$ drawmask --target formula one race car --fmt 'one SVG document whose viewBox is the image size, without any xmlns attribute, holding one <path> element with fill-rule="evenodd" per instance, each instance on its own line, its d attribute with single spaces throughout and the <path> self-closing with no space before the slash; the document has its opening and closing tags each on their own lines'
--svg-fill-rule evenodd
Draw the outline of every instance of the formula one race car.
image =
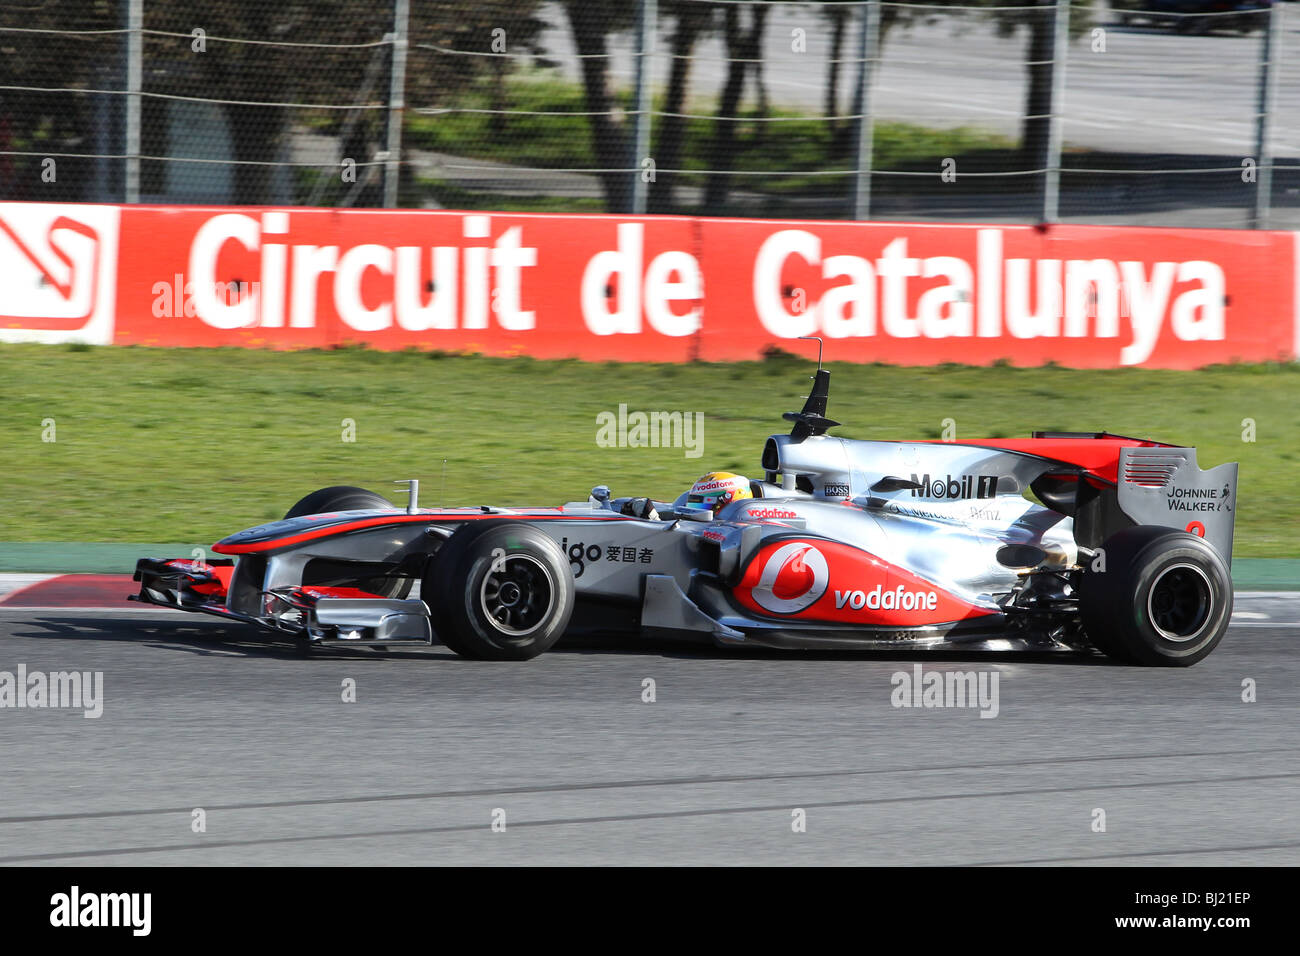
<svg viewBox="0 0 1300 956">
<path fill-rule="evenodd" d="M 613 497 L 600 485 L 585 500 L 551 508 L 419 509 L 414 481 L 405 510 L 362 488 L 325 487 L 298 502 L 283 519 L 234 534 L 213 545 L 226 561 L 142 559 L 136 569 L 140 601 L 256 624 L 316 644 L 442 643 L 466 658 L 534 658 L 567 633 L 677 635 L 729 645 L 789 648 L 936 648 L 1101 651 L 1120 662 L 1188 666 L 1208 656 L 1227 630 L 1234 596 L 1229 575 L 1238 465 L 1199 469 L 1195 449 L 1101 433 L 1035 433 L 1028 439 L 941 442 L 848 440 L 827 435 L 830 373 L 819 367 L 803 409 L 785 415 L 794 428 L 768 438 L 761 454 L 762 481 L 714 474 L 672 503 Z"/>
</svg>

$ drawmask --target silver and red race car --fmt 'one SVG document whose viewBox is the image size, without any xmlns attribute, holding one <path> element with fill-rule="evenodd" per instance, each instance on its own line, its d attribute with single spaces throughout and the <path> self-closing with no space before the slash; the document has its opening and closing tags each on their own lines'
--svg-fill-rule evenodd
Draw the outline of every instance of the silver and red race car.
<svg viewBox="0 0 1300 956">
<path fill-rule="evenodd" d="M 1230 574 L 1237 464 L 1200 469 L 1195 449 L 1101 433 L 1036 433 L 1024 440 L 906 441 L 849 440 L 828 435 L 829 371 L 819 368 L 802 411 L 785 414 L 793 429 L 768 438 L 760 456 L 764 479 L 749 482 L 749 495 L 712 510 L 693 507 L 686 494 L 672 503 L 613 497 L 600 485 L 585 500 L 550 508 L 419 508 L 415 481 L 404 510 L 369 490 L 344 486 L 321 489 L 298 502 L 282 520 L 234 533 L 212 547 L 225 561 L 141 559 L 136 569 L 140 601 L 242 621 L 298 637 L 304 648 L 319 644 L 381 645 L 440 642 L 464 657 L 521 660 L 541 654 L 567 633 L 678 635 L 727 645 L 787 648 L 953 648 L 1101 652 L 1121 662 L 1189 666 L 1210 654 L 1228 628 L 1233 598 Z"/>
</svg>

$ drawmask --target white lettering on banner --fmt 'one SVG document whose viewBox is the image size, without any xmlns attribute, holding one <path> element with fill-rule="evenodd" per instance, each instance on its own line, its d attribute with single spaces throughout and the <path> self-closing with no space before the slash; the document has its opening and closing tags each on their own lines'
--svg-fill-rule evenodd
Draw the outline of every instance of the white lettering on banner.
<svg viewBox="0 0 1300 956">
<path fill-rule="evenodd" d="M 423 248 L 416 246 L 403 246 L 396 249 L 395 308 L 397 324 L 408 331 L 449 330 L 456 328 L 457 312 L 456 283 L 448 283 L 429 297 L 428 303 L 423 305 L 420 264 Z M 455 247 L 437 246 L 430 251 L 431 274 L 436 277 L 454 275 L 459 250 Z"/>
<path fill-rule="evenodd" d="M 285 244 L 268 242 L 263 244 L 260 293 L 263 297 L 260 324 L 264 327 L 282 327 L 284 323 L 287 269 L 286 265 L 288 248 Z M 282 235 L 288 232 L 289 217 L 287 212 L 271 212 L 264 214 L 262 222 L 262 236 Z"/>
<path fill-rule="evenodd" d="M 522 309 L 522 270 L 538 265 L 538 248 L 524 246 L 521 226 L 508 227 L 491 246 L 435 246 L 428 250 L 431 278 L 426 289 L 421 267 L 425 247 L 365 243 L 346 248 L 266 241 L 290 233 L 290 213 L 272 210 L 258 218 L 240 213 L 224 213 L 209 218 L 195 233 L 189 252 L 187 290 L 193 289 L 193 314 L 208 325 L 220 329 L 284 327 L 286 314 L 291 328 L 314 328 L 317 323 L 317 296 L 322 277 L 327 279 L 335 308 L 344 325 L 358 332 L 380 332 L 396 325 L 409 331 L 456 329 L 487 329 L 492 315 L 503 330 L 522 331 L 536 327 L 535 311 Z M 229 283 L 219 281 L 218 261 L 228 243 L 235 243 L 258 258 L 258 281 L 240 284 L 238 295 L 223 294 Z M 700 295 L 700 272 L 692 256 L 689 270 L 677 259 L 661 265 L 655 279 L 662 300 Z M 463 216 L 461 233 L 465 239 L 490 239 L 490 216 Z M 371 273 L 378 275 L 379 283 L 366 283 Z M 669 321 L 657 313 L 654 319 L 667 326 Z M 690 315 L 698 327 L 699 308 Z M 368 286 L 370 299 L 361 291 Z M 672 322 L 683 322 L 669 313 Z"/>
<path fill-rule="evenodd" d="M 464 328 L 477 330 L 486 329 L 488 325 L 488 299 L 486 290 L 488 265 L 487 249 L 483 247 L 468 247 L 463 253 L 465 275 L 462 324 Z"/>
<path fill-rule="evenodd" d="M 525 247 L 522 243 L 522 227 L 515 226 L 506 230 L 498 239 L 491 251 L 491 265 L 497 270 L 496 303 L 495 307 L 500 325 L 508 331 L 525 331 L 536 327 L 535 312 L 521 308 L 522 269 L 537 266 L 538 250 L 533 247 Z"/>
<path fill-rule="evenodd" d="M 703 308 L 699 304 L 681 316 L 676 315 L 670 307 L 669 302 L 694 299 L 698 302 L 702 293 L 702 277 L 698 262 L 692 254 L 681 251 L 668 251 L 656 256 L 647 268 L 644 287 L 646 316 L 652 328 L 664 335 L 678 337 L 694 334 L 699 328 Z"/>
<path fill-rule="evenodd" d="M 1021 258 L 1007 259 L 1005 264 L 1007 281 L 1005 297 L 1006 325 L 1012 336 L 1019 338 L 1058 337 L 1061 312 L 1061 261 L 1054 259 L 1038 260 L 1037 278 L 1038 306 L 1032 311 L 1029 304 L 1029 268 L 1032 260 Z"/>
<path fill-rule="evenodd" d="M 393 267 L 393 251 L 387 247 L 374 244 L 362 244 L 351 248 L 340 258 L 335 276 L 334 289 L 335 308 L 341 319 L 355 330 L 363 332 L 378 332 L 392 325 L 392 304 L 384 301 L 373 309 L 366 308 L 361 293 L 365 270 L 372 268 L 384 275 L 392 276 Z"/>
<path fill-rule="evenodd" d="M 973 304 L 971 298 L 973 279 L 969 263 L 958 257 L 938 256 L 925 259 L 923 263 L 922 278 L 944 277 L 948 280 L 947 284 L 923 291 L 918 304 L 922 335 L 927 338 L 968 337 L 972 335 Z M 944 316 L 945 306 L 948 314 Z"/>
<path fill-rule="evenodd" d="M 640 293 L 643 227 L 638 223 L 624 223 L 617 226 L 617 250 L 604 250 L 592 257 L 584 271 L 581 288 L 581 311 L 588 327 L 595 335 L 634 334 L 640 331 Z M 615 308 L 611 311 L 606 304 L 610 298 L 615 300 Z"/>
<path fill-rule="evenodd" d="M 332 272 L 336 269 L 338 261 L 338 246 L 328 246 L 300 245 L 293 248 L 293 264 L 291 324 L 295 328 L 310 328 L 315 326 L 317 289 L 321 275 Z"/>
<path fill-rule="evenodd" d="M 642 310 L 652 329 L 664 335 L 677 337 L 691 335 L 699 330 L 702 307 L 698 302 L 703 293 L 702 273 L 698 260 L 688 252 L 677 250 L 666 251 L 653 258 L 643 273 L 644 224 L 637 222 L 618 224 L 616 249 L 599 252 L 588 261 L 581 282 L 580 305 L 585 325 L 596 335 L 637 334 L 642 331 Z M 668 303 L 695 299 L 696 306 L 682 316 L 674 314 Z"/>
<path fill-rule="evenodd" d="M 1143 265 L 1138 262 L 1127 261 L 1119 263 L 1124 287 L 1127 292 L 1133 333 L 1133 342 L 1120 351 L 1120 363 L 1126 365 L 1137 364 L 1150 355 L 1156 340 L 1175 272 L 1175 264 L 1170 262 L 1159 262 L 1153 267 L 1150 284 L 1145 281 Z"/>
<path fill-rule="evenodd" d="M 839 255 L 826 257 L 823 264 L 823 278 L 849 277 L 850 282 L 832 287 L 823 294 L 818 306 L 823 331 L 828 338 L 864 337 L 875 336 L 876 320 L 875 276 L 871 262 L 858 256 Z"/>
<path fill-rule="evenodd" d="M 1002 266 L 1002 233 L 995 229 L 982 229 L 977 231 L 977 274 L 979 283 L 977 295 L 978 309 L 977 320 L 979 337 L 1000 337 L 1002 330 Z"/>
<path fill-rule="evenodd" d="M 238 242 L 250 251 L 257 251 L 260 243 L 260 229 L 257 220 L 247 215 L 230 213 L 213 216 L 198 230 L 191 244 L 188 268 L 188 274 L 193 284 L 193 298 L 196 315 L 204 322 L 218 329 L 234 329 L 254 326 L 258 320 L 257 310 L 260 294 L 250 294 L 231 302 L 223 301 L 224 297 L 218 295 L 217 260 L 223 246 L 229 241 Z"/>
<path fill-rule="evenodd" d="M 1199 281 L 1202 288 L 1186 291 L 1176 299 L 1172 307 L 1171 326 L 1177 338 L 1187 341 L 1207 340 L 1214 341 L 1223 340 L 1226 335 L 1224 318 L 1225 278 L 1222 269 L 1214 263 L 1206 260 L 1193 260 L 1180 263 L 1178 273 L 1178 281 Z"/>
<path fill-rule="evenodd" d="M 876 265 L 881 282 L 882 324 L 885 334 L 895 338 L 912 338 L 920 334 L 917 321 L 907 315 L 906 279 L 919 276 L 921 269 L 921 260 L 906 255 L 907 239 L 900 237 L 886 244 Z"/>
<path fill-rule="evenodd" d="M 775 232 L 762 243 L 756 257 L 752 274 L 753 295 L 756 314 L 767 331 L 781 338 L 796 338 L 816 334 L 818 327 L 816 307 L 795 314 L 788 311 L 783 300 L 782 267 L 788 258 L 797 255 L 813 266 L 821 261 L 821 243 L 819 237 L 805 230 L 790 229 Z"/>
<path fill-rule="evenodd" d="M 1003 258 L 1001 230 L 977 229 L 975 264 L 956 256 L 917 257 L 908 255 L 905 235 L 885 243 L 874 263 L 859 255 L 822 256 L 822 238 L 802 228 L 773 231 L 761 245 L 755 260 L 752 281 L 754 309 L 765 330 L 783 339 L 822 333 L 831 338 L 876 336 L 876 315 L 880 315 L 880 333 L 891 338 L 1012 337 L 1019 339 L 1074 337 L 1119 338 L 1121 316 L 1127 317 L 1131 341 L 1120 349 L 1120 365 L 1140 364 L 1150 358 L 1168 315 L 1170 332 L 1181 341 L 1219 341 L 1225 338 L 1225 277 L 1221 266 L 1207 260 L 1144 262 L 1134 261 Z M 823 279 L 847 277 L 801 311 L 791 311 L 786 301 L 790 294 L 781 277 L 788 261 L 797 259 L 821 270 Z M 909 314 L 909 280 L 942 278 L 945 283 L 922 291 L 914 315 Z M 1175 282 L 1196 284 L 1172 296 Z"/>
<path fill-rule="evenodd" d="M 1093 336 L 1099 338 L 1111 338 L 1119 336 L 1119 274 L 1115 263 L 1108 259 L 1071 260 L 1065 276 L 1064 335 L 1068 337 L 1086 337 L 1088 333 L 1088 319 L 1090 314 L 1095 317 Z"/>
<path fill-rule="evenodd" d="M 1207 260 L 1141 262 L 1132 260 L 1004 257 L 1002 229 L 976 229 L 974 261 L 955 255 L 912 256 L 907 235 L 894 236 L 872 257 L 850 254 L 825 255 L 824 239 L 810 229 L 789 228 L 772 231 L 759 246 L 750 279 L 755 313 L 763 329 L 781 339 L 820 334 L 833 339 L 884 337 L 892 339 L 1116 339 L 1120 365 L 1147 362 L 1163 332 L 1184 342 L 1225 340 L 1226 280 L 1222 266 Z M 347 247 L 290 242 L 291 213 L 271 210 L 258 215 L 223 213 L 209 217 L 196 232 L 189 251 L 185 290 L 193 289 L 193 313 L 216 329 L 315 328 L 319 295 L 328 295 L 344 329 L 363 333 L 498 328 L 518 332 L 537 328 L 537 312 L 523 308 L 525 271 L 539 265 L 539 248 L 525 244 L 524 226 L 513 225 L 492 236 L 492 216 L 460 216 L 462 245 L 417 246 L 362 243 Z M 647 330 L 672 338 L 696 334 L 703 324 L 703 269 L 697 256 L 680 248 L 647 254 L 645 222 L 618 222 L 614 247 L 593 254 L 583 267 L 579 299 L 583 322 L 595 336 L 638 335 Z M 817 298 L 783 280 L 787 266 L 801 263 L 832 284 Z M 246 278 L 220 265 L 231 252 L 253 258 Z"/>
</svg>

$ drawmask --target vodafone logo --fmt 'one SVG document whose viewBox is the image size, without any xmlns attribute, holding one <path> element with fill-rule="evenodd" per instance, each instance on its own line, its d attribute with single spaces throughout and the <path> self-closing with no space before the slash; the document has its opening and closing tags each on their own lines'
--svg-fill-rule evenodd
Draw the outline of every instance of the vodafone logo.
<svg viewBox="0 0 1300 956">
<path fill-rule="evenodd" d="M 744 517 L 755 519 L 772 519 L 795 518 L 799 517 L 798 513 L 791 510 L 772 507 L 760 507 L 758 508 L 751 508 L 744 513 Z"/>
<path fill-rule="evenodd" d="M 871 610 L 915 610 L 932 611 L 937 608 L 938 595 L 934 590 L 909 590 L 902 583 L 892 590 L 882 591 L 882 585 L 878 585 L 870 592 L 859 590 L 835 591 L 835 607 L 839 609 L 847 606 L 855 611 L 865 608 Z"/>
<path fill-rule="evenodd" d="M 780 547 L 768 557 L 758 582 L 752 589 L 752 597 L 759 606 L 773 613 L 794 614 L 811 606 L 826 592 L 829 578 L 827 561 L 821 551 L 806 542 L 794 541 Z"/>
</svg>

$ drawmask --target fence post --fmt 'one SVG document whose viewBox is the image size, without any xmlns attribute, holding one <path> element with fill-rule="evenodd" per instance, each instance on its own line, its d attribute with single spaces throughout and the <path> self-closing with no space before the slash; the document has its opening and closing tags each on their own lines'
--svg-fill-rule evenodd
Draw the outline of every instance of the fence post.
<svg viewBox="0 0 1300 956">
<path fill-rule="evenodd" d="M 1272 176 L 1273 162 L 1269 140 L 1272 114 L 1275 108 L 1277 71 L 1275 61 L 1280 55 L 1280 33 L 1281 7 L 1279 3 L 1274 3 L 1269 7 L 1263 38 L 1258 88 L 1258 107 L 1256 127 L 1256 186 L 1254 212 L 1252 219 L 1252 228 L 1267 229 L 1271 208 Z"/>
<path fill-rule="evenodd" d="M 1063 133 L 1063 102 L 1065 93 L 1066 63 L 1068 52 L 1069 20 L 1069 0 L 1056 0 L 1054 18 L 1051 94 L 1045 186 L 1043 193 L 1042 222 L 1049 223 L 1057 221 L 1059 214 L 1060 171 Z"/>
<path fill-rule="evenodd" d="M 641 165 L 648 157 L 650 149 L 651 121 L 651 64 L 657 20 L 657 0 L 640 0 L 637 39 L 638 54 L 636 80 L 637 113 L 634 139 L 632 207 L 632 215 L 644 215 L 647 209 L 648 187 Z"/>
<path fill-rule="evenodd" d="M 871 94 L 873 67 L 879 48 L 880 11 L 879 0 L 868 0 L 863 9 L 859 46 L 859 80 L 855 100 L 857 107 L 857 139 L 855 149 L 855 176 L 853 194 L 853 219 L 860 221 L 868 219 L 870 215 L 871 168 L 873 160 L 873 123 L 871 105 Z"/>
<path fill-rule="evenodd" d="M 127 89 L 125 125 L 125 149 L 124 201 L 129 204 L 139 203 L 140 198 L 142 53 L 143 0 L 129 0 L 127 15 Z"/>
<path fill-rule="evenodd" d="M 397 205 L 400 174 L 400 158 L 404 109 L 404 94 L 409 24 L 409 0 L 395 0 L 392 56 L 384 185 L 384 206 L 391 209 Z"/>
</svg>

